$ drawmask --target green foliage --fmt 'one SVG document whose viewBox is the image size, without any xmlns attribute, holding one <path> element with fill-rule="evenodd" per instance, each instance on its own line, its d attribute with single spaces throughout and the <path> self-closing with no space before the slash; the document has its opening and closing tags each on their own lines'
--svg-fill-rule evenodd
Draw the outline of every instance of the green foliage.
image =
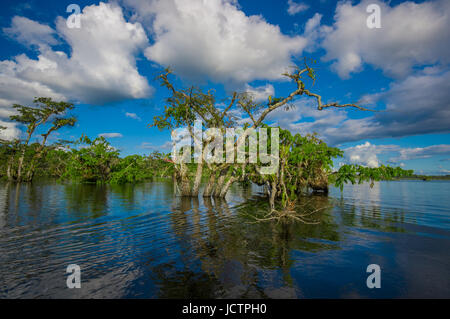
<svg viewBox="0 0 450 319">
<path fill-rule="evenodd" d="M 374 181 L 386 180 L 390 180 L 396 178 L 408 177 L 413 175 L 413 170 L 404 170 L 399 167 L 395 167 L 386 166 L 382 165 L 379 167 L 374 168 L 351 164 L 347 164 L 342 166 L 341 166 L 337 172 L 330 176 L 330 180 L 335 186 L 339 187 L 342 191 L 345 183 L 360 184 L 364 182 L 370 182 L 370 186 L 373 187 Z"/>
<path fill-rule="evenodd" d="M 164 108 L 164 114 L 161 116 L 155 116 L 151 125 L 163 129 L 171 129 L 184 126 L 192 126 L 196 118 L 199 117 L 204 121 L 206 126 L 211 127 L 221 127 L 223 118 L 219 110 L 215 106 L 216 102 L 213 90 L 210 90 L 205 93 L 197 87 L 192 87 L 182 90 L 176 90 L 170 81 L 168 76 L 173 72 L 168 68 L 158 77 L 161 81 L 161 86 L 165 87 L 173 94 L 166 99 L 166 104 Z"/>
<path fill-rule="evenodd" d="M 9 156 L 7 160 L 6 174 L 9 180 L 24 181 L 31 181 L 35 174 L 36 168 L 39 164 L 39 160 L 44 156 L 47 149 L 46 144 L 47 140 L 51 133 L 64 127 L 70 126 L 74 126 L 76 119 L 75 117 L 65 117 L 66 112 L 73 109 L 73 104 L 65 102 L 57 102 L 49 98 L 40 97 L 34 99 L 35 107 L 24 106 L 16 104 L 12 105 L 17 114 L 10 116 L 10 119 L 26 127 L 26 136 L 25 140 L 17 140 L 9 144 L 10 152 Z M 40 127 L 44 127 L 45 133 L 41 134 L 42 138 L 42 142 L 29 145 L 30 140 L 35 132 Z M 8 144 L 3 141 L 4 146 Z"/>
<path fill-rule="evenodd" d="M 45 156 L 38 162 L 37 176 L 41 177 L 45 177 L 60 178 L 65 173 L 66 169 L 67 163 L 71 155 L 69 151 L 61 146 L 56 147 L 49 147 L 47 151 L 45 152 Z"/>
<path fill-rule="evenodd" d="M 110 144 L 104 137 L 99 137 L 93 140 L 90 139 L 84 135 L 75 143 L 82 146 L 77 149 L 72 149 L 70 158 L 69 158 L 66 170 L 63 177 L 84 182 L 104 182 L 108 181 L 115 165 L 119 164 L 119 152 L 114 148 Z"/>
<path fill-rule="evenodd" d="M 27 130 L 27 143 L 38 126 L 46 124 L 54 116 L 53 124 L 50 132 L 68 125 L 73 126 L 76 120 L 74 117 L 66 118 L 60 117 L 60 115 L 74 108 L 72 103 L 54 101 L 50 98 L 40 97 L 34 99 L 35 107 L 31 107 L 16 104 L 12 105 L 18 114 L 10 116 L 10 119 L 26 126 Z"/>
<path fill-rule="evenodd" d="M 362 183 L 368 181 L 372 186 L 374 181 L 411 176 L 414 171 L 406 171 L 398 167 L 382 166 L 375 168 L 371 168 L 358 165 L 342 165 L 338 171 L 333 173 L 333 160 L 343 156 L 343 151 L 337 148 L 329 146 L 314 134 L 303 136 L 299 134 L 292 135 L 289 131 L 279 128 L 280 136 L 280 163 L 277 173 L 270 175 L 259 175 L 257 168 L 261 163 L 246 166 L 245 172 L 238 172 L 258 185 L 266 185 L 275 198 L 279 199 L 282 208 L 292 207 L 302 194 L 310 190 L 327 192 L 330 183 L 342 189 L 345 183 Z M 263 125 L 270 133 L 270 127 Z M 275 203 L 271 202 L 273 208 Z M 271 142 L 269 138 L 269 148 Z"/>
<path fill-rule="evenodd" d="M 119 158 L 120 152 L 111 146 L 109 142 L 103 137 L 99 137 L 93 140 L 84 135 L 74 144 L 79 147 L 71 150 L 68 157 L 64 174 L 62 176 L 63 178 L 88 183 L 109 183 L 113 184 L 136 183 L 151 179 L 157 177 L 169 176 L 172 172 L 171 168 L 173 165 L 165 160 L 166 156 L 158 152 L 153 152 L 150 156 L 132 155 L 123 158 Z"/>
<path fill-rule="evenodd" d="M 342 156 L 343 152 L 337 148 L 331 147 L 319 139 L 315 134 L 303 136 L 299 134 L 292 135 L 289 131 L 279 128 L 280 136 L 280 167 L 277 174 L 264 176 L 256 173 L 256 168 L 249 165 L 251 172 L 252 180 L 256 183 L 262 185 L 268 181 L 271 182 L 275 180 L 284 185 L 277 185 L 280 187 L 286 187 L 287 192 L 291 198 L 295 197 L 299 192 L 312 185 L 332 171 L 333 159 Z M 263 125 L 269 131 L 268 135 L 270 136 L 270 127 Z M 271 141 L 269 137 L 268 144 L 269 149 Z"/>
<path fill-rule="evenodd" d="M 116 184 L 133 183 L 144 181 L 152 178 L 154 173 L 152 170 L 147 169 L 148 165 L 148 160 L 144 157 L 137 155 L 132 155 L 124 158 L 120 160 L 118 164 L 114 168 L 114 170 L 111 175 L 110 183 Z"/>
</svg>

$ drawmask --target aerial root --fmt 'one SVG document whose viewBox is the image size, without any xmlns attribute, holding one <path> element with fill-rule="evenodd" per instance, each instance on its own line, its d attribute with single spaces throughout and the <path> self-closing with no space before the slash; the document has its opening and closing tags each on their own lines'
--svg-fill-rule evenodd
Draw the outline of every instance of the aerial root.
<svg viewBox="0 0 450 319">
<path fill-rule="evenodd" d="M 305 224 L 318 224 L 321 222 L 319 221 L 310 220 L 305 218 L 328 208 L 331 208 L 332 206 L 323 207 L 312 210 L 305 213 L 298 213 L 296 210 L 292 209 L 292 205 L 288 205 L 287 209 L 281 210 L 272 209 L 269 213 L 265 214 L 263 218 L 259 218 L 254 216 L 251 216 L 256 220 L 250 223 L 256 223 L 266 221 L 276 220 L 278 223 L 283 220 L 289 220 L 289 219 L 301 222 Z M 306 205 L 301 205 L 304 206 Z"/>
</svg>

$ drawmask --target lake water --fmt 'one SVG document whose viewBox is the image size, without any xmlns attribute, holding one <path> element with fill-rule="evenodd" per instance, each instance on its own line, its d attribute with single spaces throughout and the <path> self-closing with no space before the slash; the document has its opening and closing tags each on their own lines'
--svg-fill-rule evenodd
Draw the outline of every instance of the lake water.
<svg viewBox="0 0 450 319">
<path fill-rule="evenodd" d="M 261 213 L 267 203 L 258 196 L 259 188 L 232 188 L 225 201 L 188 199 L 174 196 L 171 182 L 156 182 L 137 185 L 116 186 L 74 185 L 51 182 L 17 185 L 0 184 L 0 298 L 357 298 L 361 297 L 372 298 L 450 298 L 450 183 L 442 181 L 394 181 L 376 183 L 371 190 L 368 185 L 345 186 L 343 194 L 336 188 L 327 196 L 313 196 L 303 199 L 305 210 L 318 209 L 312 218 L 320 224 L 257 222 L 252 216 Z M 81 289 L 68 289 L 66 285 L 66 266 L 77 263 L 81 269 Z M 366 284 L 368 264 L 378 264 L 381 269 L 381 288 L 369 289 Z"/>
</svg>

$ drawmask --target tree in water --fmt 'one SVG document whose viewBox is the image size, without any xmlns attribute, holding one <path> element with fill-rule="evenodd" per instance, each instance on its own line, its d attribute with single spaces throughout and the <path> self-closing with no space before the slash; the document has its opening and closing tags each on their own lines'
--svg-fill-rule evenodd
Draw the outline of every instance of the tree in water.
<svg viewBox="0 0 450 319">
<path fill-rule="evenodd" d="M 256 184 L 266 186 L 271 212 L 266 218 L 277 218 L 281 216 L 295 217 L 299 219 L 303 218 L 289 213 L 295 213 L 299 198 L 311 190 L 327 193 L 329 185 L 332 184 L 342 189 L 345 183 L 357 183 L 370 182 L 372 187 L 375 181 L 392 179 L 396 177 L 409 176 L 414 172 L 404 170 L 399 167 L 394 168 L 387 166 L 372 168 L 356 165 L 342 165 L 337 171 L 333 171 L 333 160 L 343 156 L 343 151 L 337 148 L 329 146 L 314 134 L 303 136 L 299 134 L 292 135 L 289 131 L 278 128 L 280 132 L 280 155 L 280 163 L 277 170 L 272 174 L 260 174 L 255 164 L 247 165 L 246 178 Z M 306 215 L 311 213 L 306 211 Z"/>
<path fill-rule="evenodd" d="M 63 176 L 65 178 L 69 178 L 76 181 L 97 183 L 106 182 L 109 180 L 115 166 L 120 163 L 119 155 L 119 151 L 112 147 L 108 141 L 102 136 L 96 138 L 92 140 L 85 135 L 82 135 L 80 139 L 74 143 L 77 145 L 83 145 L 78 149 L 72 147 L 66 170 Z"/>
<path fill-rule="evenodd" d="M 302 96 L 315 99 L 318 111 L 331 107 L 342 108 L 351 107 L 366 111 L 369 110 L 354 103 L 340 104 L 336 102 L 323 103 L 321 96 L 306 88 L 307 81 L 314 83 L 316 75 L 314 69 L 309 66 L 305 58 L 304 67 L 294 67 L 292 72 L 283 74 L 295 85 L 292 91 L 285 97 L 274 97 L 270 96 L 266 102 L 255 102 L 251 94 L 235 92 L 221 103 L 224 107 L 218 106 L 214 93 L 211 89 L 205 93 L 199 88 L 194 86 L 184 89 L 176 88 L 171 77 L 171 69 L 166 69 L 159 77 L 162 86 L 167 88 L 171 95 L 166 100 L 163 116 L 155 116 L 151 125 L 163 129 L 169 129 L 173 132 L 177 129 L 182 127 L 186 128 L 193 144 L 186 146 L 194 149 L 193 155 L 188 155 L 188 163 L 193 158 L 197 166 L 191 174 L 192 165 L 188 165 L 184 160 L 175 163 L 175 179 L 180 186 L 180 192 L 182 196 L 198 196 L 201 179 L 205 174 L 204 168 L 205 162 L 208 169 L 206 173 L 208 181 L 203 193 L 203 197 L 225 197 L 231 185 L 242 178 L 250 158 L 245 158 L 244 163 L 239 163 L 226 161 L 212 162 L 207 160 L 211 155 L 211 145 L 224 142 L 217 139 L 217 135 L 225 136 L 228 129 L 235 127 L 239 120 L 236 115 L 240 113 L 247 115 L 249 123 L 245 125 L 242 133 L 233 140 L 234 154 L 247 145 L 248 138 L 255 130 L 261 127 L 268 114 L 282 107 L 290 107 L 290 103 Z M 219 133 L 202 141 L 203 134 L 212 129 Z M 202 124 L 199 133 L 195 129 L 195 120 L 201 120 Z M 218 155 L 223 159 L 224 155 Z"/>
<path fill-rule="evenodd" d="M 7 174 L 8 180 L 21 182 L 24 181 L 31 181 L 34 177 L 36 166 L 36 162 L 42 157 L 45 150 L 46 143 L 51 133 L 68 126 L 74 126 L 77 118 L 65 115 L 68 110 L 74 109 L 73 103 L 53 101 L 51 98 L 41 97 L 34 99 L 35 106 L 33 107 L 14 104 L 13 107 L 18 114 L 10 116 L 10 119 L 26 127 L 26 136 L 24 140 L 17 140 L 12 143 L 11 153 L 8 161 Z M 38 146 L 30 147 L 30 141 L 39 127 L 47 127 L 47 130 L 41 135 L 42 139 Z M 25 164 L 26 156 L 30 160 Z"/>
</svg>

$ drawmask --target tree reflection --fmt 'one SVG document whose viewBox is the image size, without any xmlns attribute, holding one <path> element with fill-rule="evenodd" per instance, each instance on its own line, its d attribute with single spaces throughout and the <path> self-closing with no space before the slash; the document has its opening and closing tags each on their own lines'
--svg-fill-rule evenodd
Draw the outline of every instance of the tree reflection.
<svg viewBox="0 0 450 319">
<path fill-rule="evenodd" d="M 405 211 L 398 208 L 394 208 L 386 209 L 386 204 L 382 205 L 383 202 L 381 197 L 380 182 L 374 183 L 373 192 L 367 189 L 370 187 L 366 184 L 354 186 L 350 185 L 345 187 L 346 197 L 341 196 L 340 200 L 335 200 L 335 205 L 338 209 L 338 214 L 341 219 L 344 226 L 349 227 L 367 228 L 384 232 L 396 232 L 398 233 L 405 232 Z M 408 223 L 417 224 L 413 216 L 408 216 Z"/>
<path fill-rule="evenodd" d="M 80 219 L 91 218 L 97 218 L 106 215 L 108 210 L 108 206 L 109 194 L 107 185 L 99 184 L 69 184 L 64 187 L 67 209 L 68 213 Z"/>
<path fill-rule="evenodd" d="M 155 270 L 157 281 L 161 287 L 161 297 L 174 298 L 182 296 L 215 298 L 220 293 L 222 297 L 245 298 L 266 298 L 270 293 L 261 277 L 261 273 L 275 273 L 281 270 L 281 281 L 274 276 L 274 289 L 282 287 L 291 289 L 290 295 L 295 294 L 295 284 L 289 272 L 295 261 L 292 257 L 293 250 L 306 251 L 318 251 L 338 248 L 337 243 L 340 239 L 337 225 L 332 218 L 329 197 L 314 196 L 308 197 L 308 206 L 300 208 L 306 210 L 316 209 L 318 212 L 315 217 L 321 222 L 315 226 L 294 222 L 257 222 L 251 217 L 258 211 L 263 212 L 269 209 L 267 202 L 264 198 L 254 196 L 238 207 L 230 207 L 227 201 L 207 198 L 178 197 L 174 199 L 170 219 L 173 232 L 178 237 L 182 265 L 175 269 L 175 265 L 167 264 L 161 265 Z M 189 281 L 194 277 L 205 282 L 206 290 L 201 293 L 196 293 L 196 286 Z M 170 275 L 160 269 L 170 269 Z"/>
</svg>

